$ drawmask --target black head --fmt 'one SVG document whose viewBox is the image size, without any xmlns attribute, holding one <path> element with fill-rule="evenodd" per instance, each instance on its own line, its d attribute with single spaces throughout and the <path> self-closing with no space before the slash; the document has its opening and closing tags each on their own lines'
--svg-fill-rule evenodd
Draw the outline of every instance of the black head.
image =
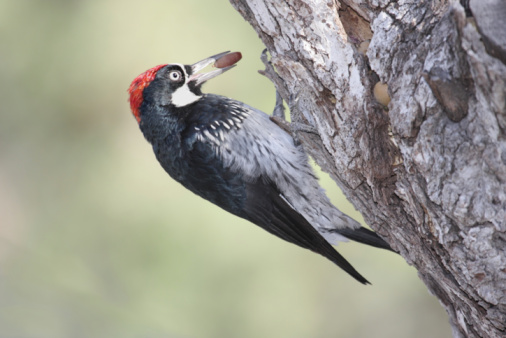
<svg viewBox="0 0 506 338">
<path fill-rule="evenodd" d="M 234 65 L 222 68 L 206 73 L 197 73 L 202 69 L 218 60 L 230 52 L 225 52 L 210 57 L 191 65 L 174 64 L 160 65 L 150 69 L 134 79 L 129 89 L 131 110 L 138 122 L 142 120 L 141 107 L 144 103 L 158 107 L 167 107 L 178 108 L 187 106 L 199 100 L 202 96 L 201 87 L 206 81 L 215 77 L 234 67 Z"/>
<path fill-rule="evenodd" d="M 179 64 L 168 64 L 157 71 L 154 80 L 144 89 L 143 96 L 144 100 L 148 100 L 154 103 L 158 106 L 167 107 L 175 107 L 177 108 L 187 106 L 199 100 L 202 96 L 201 85 L 197 85 L 195 81 L 191 78 L 192 74 L 191 66 Z"/>
</svg>

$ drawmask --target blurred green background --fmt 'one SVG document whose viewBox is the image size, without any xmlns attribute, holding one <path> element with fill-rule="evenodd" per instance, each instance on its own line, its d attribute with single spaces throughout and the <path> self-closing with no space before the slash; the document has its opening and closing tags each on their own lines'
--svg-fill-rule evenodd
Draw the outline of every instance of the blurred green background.
<svg viewBox="0 0 506 338">
<path fill-rule="evenodd" d="M 171 180 L 159 166 L 129 110 L 126 90 L 134 77 L 157 64 L 173 62 L 191 63 L 224 50 L 241 51 L 244 56 L 238 67 L 206 85 L 205 90 L 233 97 L 270 113 L 274 104 L 274 87 L 255 71 L 263 68 L 259 58 L 263 47 L 255 32 L 226 1 L 48 1 L 0 0 L 0 337 L 424 337 L 447 337 L 451 335 L 445 312 L 418 279 L 416 271 L 394 254 L 353 244 L 342 244 L 339 249 L 374 286 L 362 286 L 323 257 L 290 245 L 200 199 Z M 359 216 L 338 191 L 333 182 L 323 175 L 322 183 L 335 203 L 359 220 Z"/>
</svg>

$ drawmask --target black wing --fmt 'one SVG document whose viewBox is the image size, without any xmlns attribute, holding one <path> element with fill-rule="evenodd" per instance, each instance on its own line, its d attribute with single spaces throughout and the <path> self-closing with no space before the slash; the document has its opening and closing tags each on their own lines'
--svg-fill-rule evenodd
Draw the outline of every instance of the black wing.
<svg viewBox="0 0 506 338">
<path fill-rule="evenodd" d="M 353 268 L 322 236 L 305 218 L 292 208 L 288 202 L 283 198 L 275 185 L 262 176 L 258 176 L 253 181 L 250 177 L 246 179 L 240 171 L 234 171 L 225 165 L 214 144 L 220 135 L 217 130 L 214 135 L 208 128 L 203 141 L 199 138 L 200 129 L 193 129 L 185 134 L 187 156 L 181 165 L 181 178 L 180 182 L 195 193 L 228 211 L 252 222 L 269 232 L 287 241 L 320 254 L 329 259 L 360 282 L 366 284 L 371 284 Z M 170 173 L 169 168 L 165 168 Z"/>
<path fill-rule="evenodd" d="M 246 183 L 246 199 L 243 210 L 245 214 L 243 217 L 251 221 L 271 233 L 287 241 L 317 253 L 329 259 L 353 277 L 358 281 L 364 284 L 370 284 L 363 276 L 354 269 L 352 265 L 331 246 L 323 237 L 305 218 L 292 208 L 288 202 L 282 197 L 280 193 L 274 185 L 259 180 L 256 182 Z"/>
</svg>

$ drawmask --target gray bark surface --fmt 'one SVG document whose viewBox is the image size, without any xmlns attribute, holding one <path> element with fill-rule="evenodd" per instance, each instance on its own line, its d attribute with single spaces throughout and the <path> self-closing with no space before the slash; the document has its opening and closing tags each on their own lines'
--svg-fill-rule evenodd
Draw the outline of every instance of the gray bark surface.
<svg viewBox="0 0 506 338">
<path fill-rule="evenodd" d="M 257 32 L 269 51 L 276 73 L 266 72 L 291 107 L 292 120 L 315 127 L 319 135 L 303 132 L 296 133 L 306 150 L 335 181 L 371 227 L 420 272 L 419 276 L 448 312 L 455 337 L 504 337 L 506 332 L 506 73 L 504 40 L 506 35 L 505 16 L 491 24 L 489 12 L 504 13 L 506 2 L 500 0 L 462 1 L 466 8 L 456 1 L 432 1 L 330 0 L 231 0 L 232 4 Z M 387 84 L 391 102 L 375 96 L 377 81 Z"/>
</svg>

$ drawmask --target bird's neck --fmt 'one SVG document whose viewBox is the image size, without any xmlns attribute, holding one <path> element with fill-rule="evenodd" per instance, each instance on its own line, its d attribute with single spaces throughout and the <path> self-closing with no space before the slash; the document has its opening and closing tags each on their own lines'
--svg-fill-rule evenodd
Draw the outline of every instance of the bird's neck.
<svg viewBox="0 0 506 338">
<path fill-rule="evenodd" d="M 143 117 L 140 124 L 140 128 L 147 140 L 153 144 L 160 142 L 162 140 L 169 138 L 177 137 L 185 127 L 184 119 L 182 116 L 183 112 L 182 109 L 156 106 L 151 108 L 153 113 L 148 116 Z"/>
</svg>

